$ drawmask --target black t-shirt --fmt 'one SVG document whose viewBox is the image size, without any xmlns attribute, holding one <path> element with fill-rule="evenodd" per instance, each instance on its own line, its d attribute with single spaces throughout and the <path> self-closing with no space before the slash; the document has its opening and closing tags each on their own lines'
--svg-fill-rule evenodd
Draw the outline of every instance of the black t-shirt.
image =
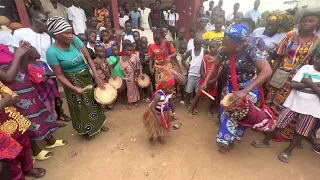
<svg viewBox="0 0 320 180">
<path fill-rule="evenodd" d="M 15 21 L 18 19 L 14 19 L 14 14 L 17 14 L 17 10 L 15 4 L 13 0 L 0 0 L 0 15 L 3 16 L 7 17 L 10 21 Z"/>
<path fill-rule="evenodd" d="M 152 27 L 161 28 L 161 24 L 164 18 L 163 12 L 160 10 L 152 10 L 149 15 L 151 19 L 151 21 Z"/>
<path fill-rule="evenodd" d="M 147 49 L 143 49 L 139 51 L 139 57 L 141 62 L 145 60 L 147 58 L 148 54 L 148 47 Z M 143 73 L 149 74 L 151 73 L 150 70 L 149 66 L 149 62 L 145 62 L 147 63 L 142 64 L 142 69 Z"/>
</svg>

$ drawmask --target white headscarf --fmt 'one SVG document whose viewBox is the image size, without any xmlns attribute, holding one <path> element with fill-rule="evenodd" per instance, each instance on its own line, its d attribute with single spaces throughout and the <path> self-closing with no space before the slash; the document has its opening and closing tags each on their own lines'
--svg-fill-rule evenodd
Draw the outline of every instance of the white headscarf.
<svg viewBox="0 0 320 180">
<path fill-rule="evenodd" d="M 56 35 L 61 33 L 67 30 L 72 29 L 71 25 L 68 22 L 65 18 L 59 17 L 58 16 L 54 16 L 54 17 L 49 18 L 47 21 L 48 32 L 53 35 Z"/>
</svg>

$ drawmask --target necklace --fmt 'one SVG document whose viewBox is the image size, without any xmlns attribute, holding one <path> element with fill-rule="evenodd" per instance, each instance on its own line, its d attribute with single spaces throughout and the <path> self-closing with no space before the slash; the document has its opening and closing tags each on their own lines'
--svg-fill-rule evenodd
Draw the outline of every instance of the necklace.
<svg viewBox="0 0 320 180">
<path fill-rule="evenodd" d="M 311 41 L 312 41 L 315 36 L 314 34 L 308 41 L 302 43 L 307 43 Z M 300 36 L 299 34 L 297 39 L 299 44 L 301 44 L 300 37 Z"/>
</svg>

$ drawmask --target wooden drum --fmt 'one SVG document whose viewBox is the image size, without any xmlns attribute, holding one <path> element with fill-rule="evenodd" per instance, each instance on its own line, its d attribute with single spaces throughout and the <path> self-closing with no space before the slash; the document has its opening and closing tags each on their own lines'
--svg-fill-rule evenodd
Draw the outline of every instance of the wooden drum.
<svg viewBox="0 0 320 180">
<path fill-rule="evenodd" d="M 123 82 L 121 78 L 117 76 L 114 78 L 110 78 L 108 84 L 109 84 L 115 88 L 117 90 L 121 88 L 122 86 L 122 82 Z"/>
<path fill-rule="evenodd" d="M 98 87 L 95 89 L 94 93 L 94 97 L 97 102 L 103 105 L 109 105 L 113 103 L 116 100 L 117 96 L 117 91 L 113 86 L 109 84 L 105 84 L 105 90 L 103 90 Z"/>
<path fill-rule="evenodd" d="M 144 77 L 143 81 L 140 75 L 138 78 L 137 83 L 140 88 L 145 88 L 149 86 L 151 82 L 151 81 L 150 77 L 146 74 L 142 74 L 143 77 L 144 75 Z"/>
</svg>

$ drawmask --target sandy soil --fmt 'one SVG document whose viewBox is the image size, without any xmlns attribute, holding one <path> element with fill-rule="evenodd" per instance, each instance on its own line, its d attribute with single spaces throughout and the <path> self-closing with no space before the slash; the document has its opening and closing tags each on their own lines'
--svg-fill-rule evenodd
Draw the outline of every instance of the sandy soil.
<svg viewBox="0 0 320 180">
<path fill-rule="evenodd" d="M 47 180 L 101 180 L 105 179 L 116 180 L 138 180 L 145 179 L 154 180 L 159 179 L 174 180 L 187 179 L 202 180 L 213 179 L 228 180 L 257 179 L 262 180 L 266 179 L 297 180 L 311 180 L 320 179 L 319 174 L 319 156 L 310 150 L 310 145 L 304 140 L 304 150 L 295 149 L 292 160 L 289 164 L 282 163 L 277 158 L 278 155 L 289 143 L 273 143 L 271 148 L 267 149 L 255 149 L 250 144 L 251 140 L 261 139 L 262 135 L 248 130 L 244 139 L 241 144 L 237 144 L 234 150 L 225 155 L 221 155 L 216 151 L 215 134 L 218 128 L 214 120 L 208 118 L 204 112 L 205 107 L 201 109 L 200 114 L 196 116 L 193 120 L 189 119 L 187 113 L 184 108 L 178 107 L 177 112 L 178 122 L 184 123 L 179 130 L 173 132 L 165 139 L 167 144 L 163 146 L 159 144 L 153 147 L 149 147 L 147 135 L 143 126 L 141 117 L 147 105 L 142 103 L 139 108 L 129 111 L 125 109 L 125 106 L 119 106 L 112 112 L 108 113 L 108 120 L 106 124 L 111 130 L 107 133 L 100 132 L 94 140 L 88 141 L 83 139 L 75 133 L 70 122 L 66 128 L 64 128 L 55 133 L 55 137 L 65 139 L 69 141 L 68 145 L 64 147 L 53 149 L 54 155 L 51 159 L 41 162 L 37 161 L 35 167 L 42 167 L 47 169 L 47 175 L 42 179 Z M 122 146 L 123 150 L 116 148 Z"/>
</svg>

